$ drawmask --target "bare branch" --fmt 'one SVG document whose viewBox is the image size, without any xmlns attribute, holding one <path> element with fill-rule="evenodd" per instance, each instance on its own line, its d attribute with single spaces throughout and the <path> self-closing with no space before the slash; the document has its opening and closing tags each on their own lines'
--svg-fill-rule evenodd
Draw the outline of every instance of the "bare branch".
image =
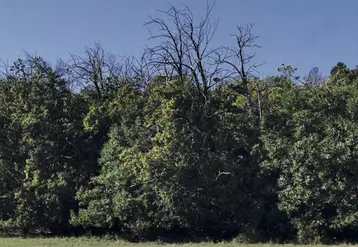
<svg viewBox="0 0 358 247">
<path fill-rule="evenodd" d="M 225 175 L 231 175 L 231 172 L 221 172 L 219 171 L 218 175 L 217 175 L 215 180 L 218 180 L 220 176 Z"/>
<path fill-rule="evenodd" d="M 231 34 L 235 41 L 235 47 L 222 47 L 226 50 L 225 57 L 218 57 L 218 60 L 223 63 L 228 65 L 230 68 L 236 72 L 236 76 L 245 84 L 247 83 L 247 78 L 257 71 L 257 68 L 264 64 L 256 64 L 251 61 L 257 56 L 253 53 L 251 54 L 246 52 L 251 48 L 262 48 L 256 42 L 258 36 L 256 36 L 251 32 L 254 26 L 255 25 L 251 24 L 246 25 L 237 27 L 237 34 Z"/>
<path fill-rule="evenodd" d="M 149 39 L 156 40 L 160 42 L 153 47 L 147 48 L 146 53 L 149 66 L 156 69 L 158 74 L 167 74 L 170 76 L 177 76 L 180 81 L 188 80 L 194 83 L 201 94 L 207 95 L 209 89 L 219 82 L 213 78 L 219 78 L 222 71 L 220 65 L 213 54 L 219 52 L 219 48 L 215 48 L 211 47 L 211 43 L 218 25 L 218 21 L 212 23 L 210 18 L 214 5 L 207 5 L 204 15 L 199 22 L 195 22 L 193 14 L 186 5 L 181 9 L 171 5 L 168 11 L 158 11 L 165 15 L 167 19 L 156 18 L 152 18 L 145 24 L 149 30 L 156 30 L 156 32 L 149 31 L 150 35 Z"/>
<path fill-rule="evenodd" d="M 133 57 L 121 57 L 105 51 L 100 44 L 96 43 L 93 48 L 86 47 L 84 54 L 80 55 L 70 54 L 71 59 L 68 63 L 68 67 L 74 80 L 78 84 L 75 86 L 82 88 L 88 86 L 94 88 L 97 93 L 99 99 L 101 99 L 103 94 L 106 93 L 115 91 L 121 84 L 123 82 L 130 80 L 137 82 L 144 85 L 147 75 L 144 71 L 143 59 L 137 59 Z"/>
</svg>

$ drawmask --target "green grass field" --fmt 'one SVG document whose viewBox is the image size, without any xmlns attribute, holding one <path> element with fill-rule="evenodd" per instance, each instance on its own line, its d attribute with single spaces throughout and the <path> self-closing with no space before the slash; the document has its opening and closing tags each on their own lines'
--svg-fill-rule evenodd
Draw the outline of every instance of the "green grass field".
<svg viewBox="0 0 358 247">
<path fill-rule="evenodd" d="M 102 240 L 93 238 L 60 238 L 38 239 L 32 238 L 28 239 L 18 238 L 0 238 L 0 247 L 133 247 L 139 247 L 143 246 L 148 247 L 163 247 L 167 246 L 194 247 L 213 247 L 211 246 L 220 247 L 249 246 L 252 247 L 262 247 L 281 246 L 279 245 L 272 245 L 268 244 L 252 245 L 241 244 L 232 242 L 233 243 L 222 243 L 216 244 L 212 243 L 188 244 L 182 244 L 178 245 L 172 244 L 146 243 L 140 243 L 138 244 L 121 241 Z M 298 245 L 286 245 L 284 246 L 299 247 Z M 349 245 L 338 245 L 341 247 L 347 246 Z M 320 245 L 315 245 L 317 247 Z"/>
</svg>

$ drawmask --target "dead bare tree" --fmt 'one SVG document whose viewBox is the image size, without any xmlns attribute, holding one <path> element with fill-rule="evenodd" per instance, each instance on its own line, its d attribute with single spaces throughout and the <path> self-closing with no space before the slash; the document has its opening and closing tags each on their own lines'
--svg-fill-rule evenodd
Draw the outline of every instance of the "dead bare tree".
<svg viewBox="0 0 358 247">
<path fill-rule="evenodd" d="M 103 48 L 97 42 L 93 48 L 86 47 L 85 51 L 83 56 L 71 54 L 71 63 L 69 63 L 69 67 L 73 76 L 77 82 L 77 86 L 82 87 L 89 84 L 93 85 L 97 93 L 99 98 L 102 96 L 102 93 L 105 89 L 105 85 L 104 79 L 111 71 L 115 67 L 112 63 L 111 57 L 106 55 Z"/>
<path fill-rule="evenodd" d="M 149 79 L 149 71 L 144 63 L 144 59 L 137 59 L 133 57 L 124 57 L 115 55 L 109 52 L 105 52 L 103 48 L 99 43 L 95 43 L 94 47 L 86 47 L 84 54 L 80 55 L 70 54 L 71 59 L 67 63 L 72 77 L 72 81 L 76 81 L 76 87 L 81 88 L 87 86 L 94 87 L 99 99 L 101 99 L 104 93 L 114 90 L 120 86 L 123 82 L 131 80 L 143 86 Z"/>
<path fill-rule="evenodd" d="M 152 80 L 155 75 L 155 71 L 152 70 L 148 65 L 145 54 L 144 56 L 143 54 L 139 59 L 135 57 L 121 57 L 122 65 L 122 72 L 120 78 L 120 80 L 125 81 L 123 80 L 128 80 L 129 78 L 135 81 L 139 87 L 144 87 Z"/>
<path fill-rule="evenodd" d="M 235 41 L 235 45 L 231 47 L 221 47 L 225 52 L 218 53 L 216 54 L 218 62 L 227 66 L 228 73 L 229 77 L 239 81 L 240 82 L 236 85 L 236 89 L 247 98 L 251 109 L 255 103 L 252 99 L 252 90 L 256 91 L 258 96 L 261 90 L 259 85 L 249 88 L 250 81 L 254 81 L 258 79 L 253 75 L 257 72 L 257 68 L 263 65 L 264 63 L 257 64 L 254 60 L 256 55 L 255 53 L 250 53 L 248 50 L 262 48 L 256 43 L 258 36 L 254 35 L 252 31 L 253 31 L 254 24 L 249 24 L 237 27 L 237 34 L 231 34 Z"/>
<path fill-rule="evenodd" d="M 303 79 L 304 79 L 304 83 L 310 85 L 318 85 L 322 84 L 325 80 L 325 78 L 319 70 L 319 68 L 317 67 L 313 67 L 309 72 Z"/>
<path fill-rule="evenodd" d="M 188 7 L 184 5 L 182 9 L 170 5 L 169 11 L 158 11 L 168 19 L 160 18 L 152 18 L 146 24 L 149 30 L 156 30 L 156 32 L 150 31 L 150 40 L 159 40 L 159 43 L 153 47 L 148 47 L 145 52 L 148 61 L 148 65 L 158 72 L 159 74 L 163 74 L 168 78 L 175 76 L 181 81 L 189 80 L 195 84 L 199 92 L 206 96 L 210 88 L 214 86 L 221 81 L 217 78 L 222 78 L 221 74 L 223 70 L 214 55 L 221 52 L 219 47 L 212 47 L 212 41 L 219 21 L 212 22 L 210 18 L 214 5 L 207 4 L 204 16 L 197 23 L 195 20 L 193 14 Z"/>
<path fill-rule="evenodd" d="M 248 24 L 246 25 L 237 27 L 237 34 L 231 34 L 235 41 L 235 45 L 233 48 L 229 47 L 226 48 L 227 52 L 228 52 L 226 58 L 221 61 L 231 66 L 232 69 L 238 74 L 240 79 L 241 79 L 245 85 L 249 76 L 256 72 L 258 67 L 264 64 L 256 64 L 253 60 L 257 54 L 253 53 L 249 53 L 248 50 L 252 48 L 262 48 L 256 42 L 258 36 L 254 35 L 252 31 L 254 24 Z"/>
</svg>

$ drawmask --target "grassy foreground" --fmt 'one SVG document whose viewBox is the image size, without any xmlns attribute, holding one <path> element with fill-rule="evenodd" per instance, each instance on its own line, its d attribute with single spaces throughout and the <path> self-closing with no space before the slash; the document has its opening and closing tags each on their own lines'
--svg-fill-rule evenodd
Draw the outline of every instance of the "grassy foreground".
<svg viewBox="0 0 358 247">
<path fill-rule="evenodd" d="M 163 247 L 167 246 L 194 247 L 209 247 L 213 246 L 218 247 L 250 246 L 251 247 L 264 247 L 281 246 L 279 245 L 273 245 L 267 244 L 253 245 L 234 243 L 222 243 L 218 244 L 210 243 L 202 243 L 198 244 L 194 243 L 182 244 L 178 245 L 172 244 L 146 243 L 139 243 L 139 244 L 120 241 L 103 240 L 94 238 L 50 238 L 46 239 L 32 238 L 27 239 L 19 238 L 0 238 L 0 246 L 3 247 L 133 247 L 143 247 L 141 246 L 150 247 Z M 298 245 L 284 245 L 287 246 L 298 247 Z M 341 247 L 347 246 L 349 245 L 338 245 Z M 319 247 L 316 244 L 315 247 Z"/>
</svg>

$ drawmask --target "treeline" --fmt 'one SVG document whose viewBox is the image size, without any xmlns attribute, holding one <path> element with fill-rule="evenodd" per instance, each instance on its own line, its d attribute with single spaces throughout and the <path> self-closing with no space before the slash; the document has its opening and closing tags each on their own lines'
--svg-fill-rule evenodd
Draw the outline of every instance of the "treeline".
<svg viewBox="0 0 358 247">
<path fill-rule="evenodd" d="M 71 60 L 51 66 L 42 58 L 29 56 L 4 68 L 0 86 L 0 228 L 3 233 L 18 234 L 62 234 L 107 233 L 118 234 L 131 240 L 231 240 L 253 242 L 264 241 L 323 242 L 356 241 L 358 228 L 358 84 L 358 71 L 340 63 L 333 67 L 329 76 L 324 79 L 315 68 L 302 80 L 296 77 L 294 67 L 282 65 L 277 76 L 258 78 L 254 76 L 254 71 L 259 68 L 249 50 L 258 47 L 251 25 L 239 27 L 232 47 L 212 47 L 211 40 L 217 24 L 209 19 L 211 9 L 210 5 L 200 22 L 196 24 L 190 10 L 171 7 L 167 13 L 168 19 L 152 19 L 147 23 L 155 32 L 151 34 L 157 45 L 147 48 L 141 59 L 120 58 L 105 52 L 99 45 L 86 49 L 85 55 L 71 55 Z"/>
</svg>

